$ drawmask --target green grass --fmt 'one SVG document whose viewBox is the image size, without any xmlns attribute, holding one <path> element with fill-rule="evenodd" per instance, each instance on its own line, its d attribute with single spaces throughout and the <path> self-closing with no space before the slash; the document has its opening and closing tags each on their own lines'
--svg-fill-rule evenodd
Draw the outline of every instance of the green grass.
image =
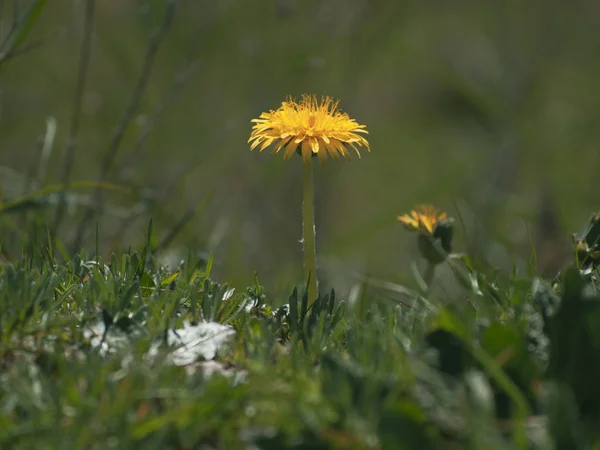
<svg viewBox="0 0 600 450">
<path fill-rule="evenodd" d="M 553 280 L 543 280 L 533 275 L 477 270 L 466 256 L 447 259 L 459 287 L 451 298 L 434 287 L 444 280 L 435 276 L 428 287 L 417 279 L 412 287 L 366 280 L 361 292 L 348 299 L 338 299 L 333 291 L 322 296 L 309 310 L 307 296 L 296 289 L 288 299 L 270 298 L 257 281 L 245 289 L 234 289 L 211 278 L 212 257 L 207 260 L 190 258 L 169 271 L 144 248 L 105 260 L 82 253 L 64 264 L 57 263 L 52 248 L 42 239 L 23 246 L 23 259 L 0 268 L 0 448 L 158 448 L 255 448 L 508 449 L 599 448 L 600 434 L 595 424 L 600 417 L 600 307 L 593 241 L 587 254 L 581 245 L 577 259 Z M 594 239 L 600 222 L 594 216 L 581 241 Z"/>
</svg>

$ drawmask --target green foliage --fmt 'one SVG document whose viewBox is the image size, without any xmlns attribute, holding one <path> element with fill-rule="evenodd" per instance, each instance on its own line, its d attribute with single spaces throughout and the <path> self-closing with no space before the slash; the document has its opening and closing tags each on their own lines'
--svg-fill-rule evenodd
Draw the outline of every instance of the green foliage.
<svg viewBox="0 0 600 450">
<path fill-rule="evenodd" d="M 449 257 L 442 265 L 450 265 L 460 291 L 454 298 L 442 298 L 426 285 L 426 298 L 409 288 L 381 283 L 397 295 L 414 297 L 413 306 L 369 296 L 358 306 L 340 300 L 333 290 L 308 306 L 307 293 L 294 289 L 287 303 L 275 310 L 271 305 L 281 302 L 266 295 L 257 278 L 242 291 L 212 279 L 213 257 L 201 261 L 191 256 L 171 270 L 151 256 L 152 224 L 141 251 L 90 259 L 84 252 L 58 265 L 48 233 L 31 232 L 39 238 L 24 245 L 21 261 L 0 267 L 0 447 L 5 448 L 105 448 L 106 443 L 118 448 L 287 448 L 524 449 L 589 448 L 600 445 L 600 434 L 595 426 L 600 418 L 600 365 L 600 299 L 597 270 L 570 265 L 553 280 L 478 269 L 468 257 Z"/>
</svg>

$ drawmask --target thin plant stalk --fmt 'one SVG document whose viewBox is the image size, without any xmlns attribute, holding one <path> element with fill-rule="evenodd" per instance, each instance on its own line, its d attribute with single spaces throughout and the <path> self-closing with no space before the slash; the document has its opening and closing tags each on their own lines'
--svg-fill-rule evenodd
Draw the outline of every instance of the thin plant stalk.
<svg viewBox="0 0 600 450">
<path fill-rule="evenodd" d="M 305 277 L 308 283 L 308 295 L 309 307 L 318 297 L 318 290 L 316 258 L 316 233 L 314 215 L 314 200 L 313 165 L 311 160 L 303 162 L 302 170 L 303 174 L 303 238 Z"/>
<path fill-rule="evenodd" d="M 427 285 L 427 290 L 430 290 L 433 279 L 435 275 L 435 273 L 436 265 L 429 262 L 428 261 L 425 273 L 423 279 L 424 280 L 426 285 Z"/>
</svg>

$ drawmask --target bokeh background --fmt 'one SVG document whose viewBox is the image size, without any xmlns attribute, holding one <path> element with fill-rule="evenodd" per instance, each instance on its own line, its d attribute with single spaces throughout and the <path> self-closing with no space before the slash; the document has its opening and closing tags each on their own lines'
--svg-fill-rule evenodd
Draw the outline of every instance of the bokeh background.
<svg viewBox="0 0 600 450">
<path fill-rule="evenodd" d="M 69 181 L 101 180 L 126 188 L 123 192 L 103 191 L 101 210 L 91 188 L 70 189 L 63 198 L 55 194 L 37 198 L 34 208 L 0 215 L 4 257 L 15 258 L 21 249 L 18 234 L 27 233 L 29 221 L 56 223 L 57 204 L 66 203 L 55 231 L 67 252 L 79 245 L 93 253 L 97 243 L 101 254 L 143 246 L 150 216 L 159 256 L 172 264 L 191 252 L 214 253 L 217 278 L 246 286 L 256 272 L 268 290 L 281 296 L 302 278 L 300 161 L 249 152 L 250 119 L 278 106 L 286 96 L 313 93 L 340 97 L 343 110 L 368 127 L 372 152 L 350 162 L 331 162 L 317 169 L 317 240 L 323 282 L 345 290 L 360 272 L 398 281 L 410 276 L 409 263 L 418 257 L 413 235 L 405 231 L 395 218 L 420 203 L 434 203 L 457 219 L 455 248 L 500 268 L 525 268 L 534 260 L 541 273 L 551 274 L 561 266 L 574 232 L 598 206 L 600 90 L 600 3 L 589 0 L 559 1 L 547 0 L 463 1 L 323 0 L 96 0 L 93 8 L 88 70 L 78 104 L 77 85 L 85 39 L 87 0 L 52 0 L 46 2 L 23 44 L 24 52 L 0 63 L 0 183 L 5 203 L 64 181 L 69 148 L 74 151 Z M 7 35 L 14 17 L 13 2 L 2 2 L 2 39 Z M 35 1 L 18 0 L 19 14 Z M 83 235 L 77 233 L 84 215 Z"/>
</svg>

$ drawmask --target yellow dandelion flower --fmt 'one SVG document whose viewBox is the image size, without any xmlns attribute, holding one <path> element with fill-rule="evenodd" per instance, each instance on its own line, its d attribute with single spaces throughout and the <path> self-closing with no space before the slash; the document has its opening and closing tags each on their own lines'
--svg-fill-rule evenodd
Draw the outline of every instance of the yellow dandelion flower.
<svg viewBox="0 0 600 450">
<path fill-rule="evenodd" d="M 404 224 L 406 228 L 412 231 L 418 231 L 418 247 L 421 254 L 431 265 L 435 265 L 445 261 L 452 250 L 453 224 L 453 219 L 448 217 L 445 212 L 439 212 L 437 208 L 431 205 L 420 205 L 409 213 L 398 217 L 398 220 Z M 425 278 L 431 278 L 433 274 L 431 266 Z"/>
<path fill-rule="evenodd" d="M 407 214 L 398 217 L 398 220 L 404 224 L 408 229 L 422 232 L 423 233 L 433 234 L 436 225 L 447 218 L 447 214 L 443 212 L 439 212 L 433 205 L 419 205 L 416 209 Z"/>
<path fill-rule="evenodd" d="M 346 113 L 342 112 L 338 109 L 338 102 L 327 96 L 318 101 L 316 95 L 310 95 L 304 94 L 301 101 L 297 102 L 290 98 L 283 102 L 277 111 L 271 110 L 267 113 L 262 113 L 258 119 L 253 119 L 254 125 L 248 143 L 251 143 L 251 150 L 257 148 L 262 151 L 274 143 L 273 153 L 277 153 L 284 149 L 283 156 L 285 160 L 289 159 L 297 150 L 307 163 L 315 154 L 322 163 L 327 160 L 327 154 L 336 159 L 341 155 L 349 159 L 350 155 L 347 147 L 354 149 L 360 159 L 359 147 L 365 147 L 370 152 L 369 142 L 360 133 L 368 134 L 365 125 L 360 125 Z"/>
</svg>

